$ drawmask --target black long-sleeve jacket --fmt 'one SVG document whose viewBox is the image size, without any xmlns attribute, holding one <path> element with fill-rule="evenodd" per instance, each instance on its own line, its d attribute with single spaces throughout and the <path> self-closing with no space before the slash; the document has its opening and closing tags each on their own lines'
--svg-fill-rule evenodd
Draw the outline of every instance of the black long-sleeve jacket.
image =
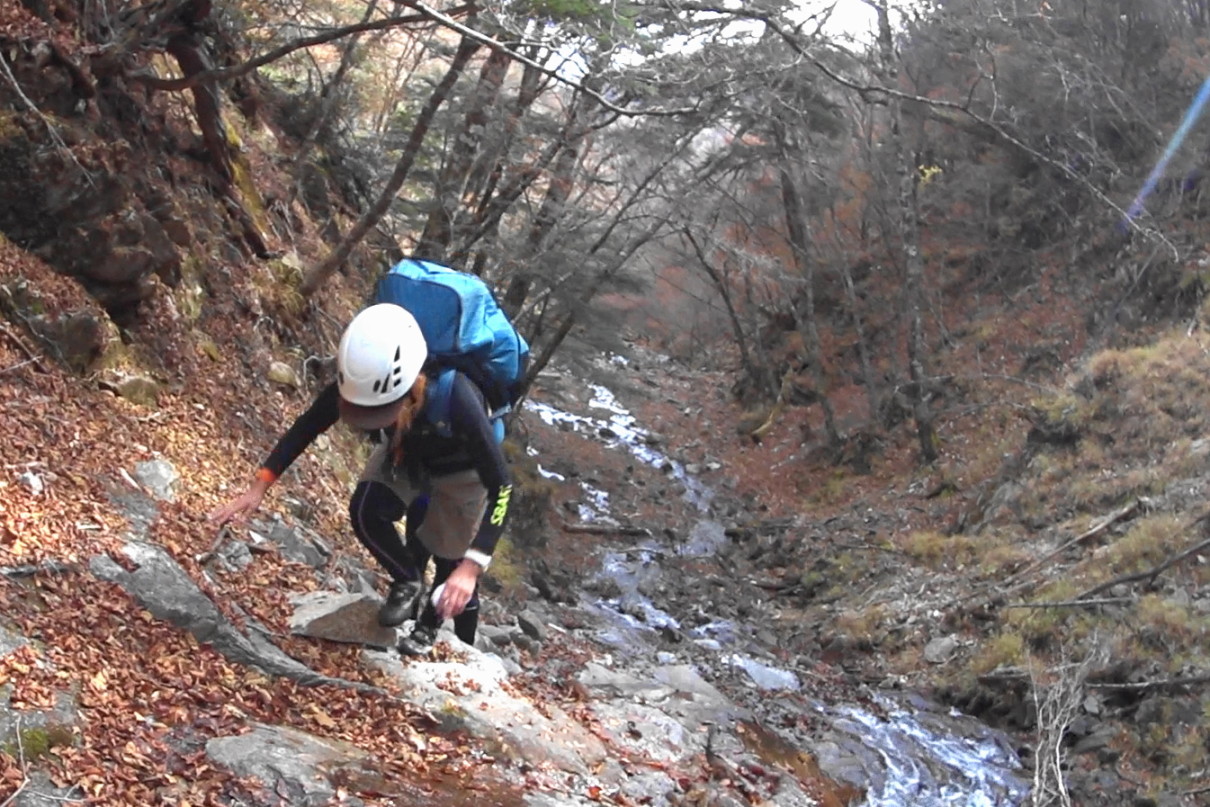
<svg viewBox="0 0 1210 807">
<path fill-rule="evenodd" d="M 432 476 L 439 476 L 475 469 L 488 494 L 486 511 L 470 548 L 490 556 L 503 532 L 507 517 L 511 492 L 511 475 L 488 414 L 487 404 L 478 387 L 460 372 L 456 372 L 451 386 L 449 410 L 449 436 L 443 435 L 421 415 L 402 441 L 402 457 L 410 470 L 420 469 Z M 261 466 L 275 477 L 280 476 L 320 434 L 324 433 L 339 420 L 339 391 L 333 383 L 323 389 L 309 408 L 299 416 L 279 440 Z"/>
</svg>

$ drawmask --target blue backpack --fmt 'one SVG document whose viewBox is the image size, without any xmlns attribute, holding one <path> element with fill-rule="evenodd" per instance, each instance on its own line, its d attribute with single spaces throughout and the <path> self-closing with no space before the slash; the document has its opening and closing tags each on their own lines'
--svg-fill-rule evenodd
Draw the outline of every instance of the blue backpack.
<svg viewBox="0 0 1210 807">
<path fill-rule="evenodd" d="M 502 441 L 504 434 L 503 418 L 518 400 L 529 357 L 529 346 L 498 305 L 490 289 L 480 277 L 426 261 L 405 259 L 389 270 L 377 283 L 374 302 L 398 304 L 412 313 L 426 339 L 429 355 L 427 366 L 434 369 L 423 413 L 442 435 L 450 435 L 450 400 L 455 371 L 461 371 L 479 387 L 488 403 L 497 438 Z"/>
</svg>

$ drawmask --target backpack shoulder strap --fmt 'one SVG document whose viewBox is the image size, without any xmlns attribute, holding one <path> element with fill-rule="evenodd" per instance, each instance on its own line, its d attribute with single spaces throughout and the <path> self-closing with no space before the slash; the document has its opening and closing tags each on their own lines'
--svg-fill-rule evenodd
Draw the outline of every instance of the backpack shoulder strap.
<svg viewBox="0 0 1210 807">
<path fill-rule="evenodd" d="M 422 414 L 442 437 L 452 436 L 451 408 L 452 394 L 456 370 L 452 368 L 444 368 L 431 375 L 426 388 L 425 397 L 425 403 Z"/>
<path fill-rule="evenodd" d="M 444 368 L 431 375 L 426 390 L 426 399 L 422 414 L 441 437 L 449 437 L 453 435 L 451 411 L 453 388 L 458 370 L 454 368 Z M 487 412 L 497 441 L 502 442 L 505 435 L 503 414 L 507 413 L 507 409 Z"/>
</svg>

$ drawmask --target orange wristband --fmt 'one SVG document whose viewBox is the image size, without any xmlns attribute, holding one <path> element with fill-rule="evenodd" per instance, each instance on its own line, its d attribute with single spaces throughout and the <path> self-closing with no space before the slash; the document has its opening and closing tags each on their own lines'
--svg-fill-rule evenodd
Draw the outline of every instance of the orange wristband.
<svg viewBox="0 0 1210 807">
<path fill-rule="evenodd" d="M 278 479 L 278 475 L 267 468 L 261 467 L 254 474 L 255 479 L 271 484 Z"/>
</svg>

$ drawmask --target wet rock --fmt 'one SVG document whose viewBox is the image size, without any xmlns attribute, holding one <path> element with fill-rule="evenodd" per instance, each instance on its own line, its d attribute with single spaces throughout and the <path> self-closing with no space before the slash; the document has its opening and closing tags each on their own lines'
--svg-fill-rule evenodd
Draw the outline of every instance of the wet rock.
<svg viewBox="0 0 1210 807">
<path fill-rule="evenodd" d="M 155 498 L 161 501 L 171 502 L 175 500 L 175 485 L 179 478 L 179 474 L 171 463 L 162 459 L 156 459 L 137 463 L 133 475 L 136 480 Z"/>
<path fill-rule="evenodd" d="M 213 762 L 230 770 L 237 776 L 257 779 L 288 804 L 303 807 L 318 807 L 332 803 L 339 787 L 335 780 L 349 778 L 350 771 L 373 777 L 373 759 L 368 753 L 348 743 L 317 737 L 291 728 L 256 724 L 250 732 L 238 736 L 216 737 L 206 743 L 206 753 Z M 351 803 L 341 798 L 341 804 Z"/>
<path fill-rule="evenodd" d="M 396 629 L 381 627 L 377 621 L 377 615 L 381 602 L 376 598 L 361 594 L 341 594 L 321 591 L 308 593 L 292 599 L 295 609 L 290 619 L 289 625 L 291 633 L 338 642 L 367 645 L 383 648 L 392 648 L 397 644 Z"/>
</svg>

